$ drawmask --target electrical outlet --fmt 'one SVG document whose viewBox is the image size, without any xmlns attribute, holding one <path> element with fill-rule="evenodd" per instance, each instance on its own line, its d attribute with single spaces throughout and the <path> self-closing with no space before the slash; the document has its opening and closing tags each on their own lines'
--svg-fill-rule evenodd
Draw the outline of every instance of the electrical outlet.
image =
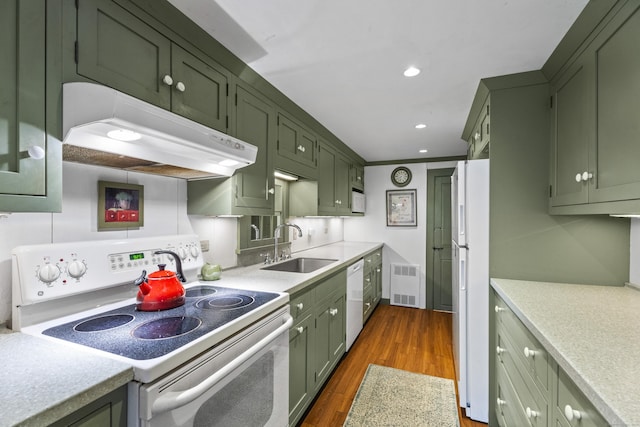
<svg viewBox="0 0 640 427">
<path fill-rule="evenodd" d="M 209 244 L 210 244 L 209 240 L 202 240 L 201 242 L 200 240 L 201 250 L 203 252 L 208 252 L 209 250 Z"/>
</svg>

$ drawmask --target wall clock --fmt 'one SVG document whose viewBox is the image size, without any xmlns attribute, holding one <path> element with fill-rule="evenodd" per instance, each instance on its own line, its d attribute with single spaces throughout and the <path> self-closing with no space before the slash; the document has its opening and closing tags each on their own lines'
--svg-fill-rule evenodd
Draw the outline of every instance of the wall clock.
<svg viewBox="0 0 640 427">
<path fill-rule="evenodd" d="M 411 172 L 407 167 L 402 166 L 394 169 L 391 174 L 391 180 L 394 185 L 398 187 L 404 187 L 410 183 L 412 177 Z"/>
</svg>

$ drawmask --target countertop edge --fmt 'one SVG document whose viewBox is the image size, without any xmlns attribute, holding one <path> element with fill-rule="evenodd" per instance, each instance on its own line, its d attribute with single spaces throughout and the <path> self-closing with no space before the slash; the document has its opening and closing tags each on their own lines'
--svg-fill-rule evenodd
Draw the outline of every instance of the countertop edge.
<svg viewBox="0 0 640 427">
<path fill-rule="evenodd" d="M 599 394 L 583 376 L 578 371 L 572 364 L 540 330 L 511 298 L 506 290 L 500 286 L 500 280 L 508 280 L 512 282 L 522 282 L 518 280 L 491 278 L 490 281 L 492 287 L 534 336 L 545 348 L 557 363 L 565 372 L 578 388 L 591 402 L 594 406 L 611 425 L 618 425 L 625 426 L 629 423 L 623 419 Z"/>
</svg>

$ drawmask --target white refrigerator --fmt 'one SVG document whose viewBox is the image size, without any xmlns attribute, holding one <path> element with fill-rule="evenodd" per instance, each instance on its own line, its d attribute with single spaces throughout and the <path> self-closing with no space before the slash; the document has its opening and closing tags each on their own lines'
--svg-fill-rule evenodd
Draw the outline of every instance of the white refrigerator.
<svg viewBox="0 0 640 427">
<path fill-rule="evenodd" d="M 484 160 L 459 161 L 452 177 L 452 291 L 453 313 L 453 346 L 460 403 L 467 417 L 482 422 L 488 422 L 489 398 L 488 372 L 489 368 L 488 332 L 489 272 L 489 159 Z"/>
</svg>

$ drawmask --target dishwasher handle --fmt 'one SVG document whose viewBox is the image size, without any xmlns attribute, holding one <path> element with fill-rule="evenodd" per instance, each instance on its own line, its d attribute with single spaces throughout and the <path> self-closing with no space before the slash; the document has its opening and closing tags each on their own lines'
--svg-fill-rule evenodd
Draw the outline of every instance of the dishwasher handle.
<svg viewBox="0 0 640 427">
<path fill-rule="evenodd" d="M 153 415 L 172 410 L 187 404 L 198 398 L 222 379 L 265 347 L 279 336 L 287 331 L 293 324 L 293 319 L 289 314 L 286 322 L 254 345 L 249 349 L 202 382 L 196 386 L 183 391 L 173 392 L 168 392 L 153 402 L 151 411 Z"/>
</svg>

